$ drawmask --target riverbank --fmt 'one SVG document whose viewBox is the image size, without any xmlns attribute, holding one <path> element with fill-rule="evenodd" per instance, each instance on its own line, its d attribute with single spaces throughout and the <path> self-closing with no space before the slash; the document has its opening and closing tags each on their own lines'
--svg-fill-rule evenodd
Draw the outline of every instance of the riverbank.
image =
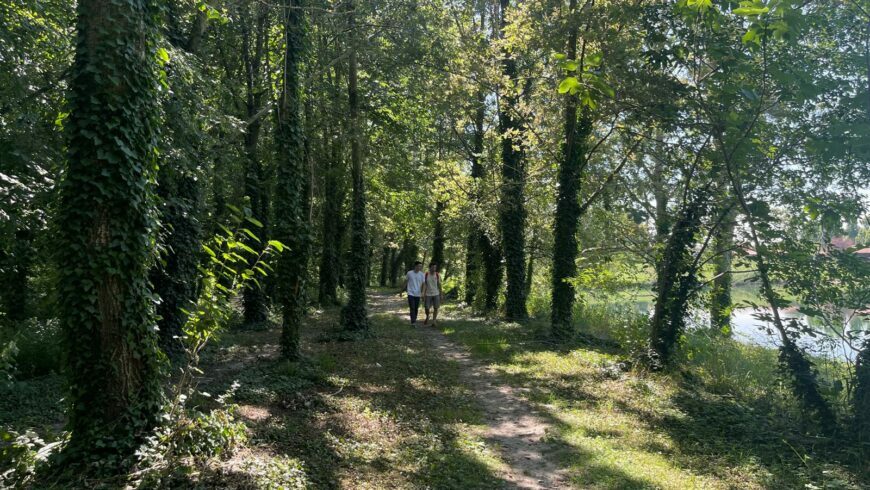
<svg viewBox="0 0 870 490">
<path fill-rule="evenodd" d="M 336 330 L 338 309 L 313 312 L 307 320 L 303 338 L 304 363 L 289 363 L 278 359 L 279 326 L 227 332 L 207 353 L 200 389 L 216 396 L 233 390 L 234 420 L 218 429 L 239 428 L 244 435 L 223 458 L 183 461 L 151 476 L 150 484 L 170 488 L 423 488 L 452 489 L 535 488 L 544 477 L 523 469 L 526 456 L 536 459 L 533 466 L 547 468 L 559 488 L 605 489 L 768 488 L 861 488 L 870 485 L 870 475 L 854 449 L 807 434 L 794 417 L 779 385 L 771 352 L 725 340 L 713 350 L 696 346 L 685 370 L 667 375 L 644 373 L 630 368 L 626 347 L 595 340 L 555 346 L 546 341 L 544 323 L 520 325 L 477 317 L 461 307 L 449 306 L 437 329 L 411 329 L 404 317 L 405 301 L 391 294 L 372 293 L 372 336 L 349 341 Z M 0 393 L 0 425 L 21 433 L 30 429 L 50 442 L 63 423 L 60 378 L 51 376 L 17 383 L 13 390 Z M 505 420 L 498 419 L 499 404 L 511 410 Z M 193 402 L 207 409 L 213 401 L 205 398 Z"/>
</svg>

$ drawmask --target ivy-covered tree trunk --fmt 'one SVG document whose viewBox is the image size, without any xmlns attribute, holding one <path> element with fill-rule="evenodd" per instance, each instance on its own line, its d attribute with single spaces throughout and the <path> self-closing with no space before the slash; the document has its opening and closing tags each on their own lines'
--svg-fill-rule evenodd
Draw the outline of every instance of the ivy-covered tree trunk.
<svg viewBox="0 0 870 490">
<path fill-rule="evenodd" d="M 164 103 L 165 121 L 168 133 L 164 139 L 161 154 L 166 155 L 166 160 L 160 167 L 157 179 L 157 194 L 159 198 L 159 218 L 161 225 L 158 240 L 161 250 L 160 259 L 149 275 L 156 295 L 161 298 L 157 307 L 160 347 L 174 361 L 179 361 L 183 353 L 182 335 L 187 316 L 184 312 L 195 301 L 198 290 L 198 268 L 200 259 L 202 228 L 199 219 L 202 207 L 202 184 L 196 169 L 203 156 L 198 143 L 197 111 L 200 107 L 199 100 L 191 100 L 181 94 L 192 94 L 190 83 L 181 76 L 172 76 L 174 70 L 169 66 L 171 94 Z M 176 18 L 175 12 L 170 11 L 168 17 L 171 25 L 168 36 L 174 47 L 195 56 L 208 26 L 207 14 L 196 10 L 190 31 L 185 34 L 170 20 Z"/>
<path fill-rule="evenodd" d="M 149 274 L 156 295 L 161 298 L 157 307 L 160 347 L 174 362 L 183 355 L 183 328 L 187 318 L 183 310 L 188 309 L 195 300 L 198 290 L 198 274 L 201 228 L 197 215 L 201 202 L 201 188 L 196 177 L 191 174 L 190 162 L 176 162 L 175 166 L 165 165 L 159 169 L 157 194 L 161 201 L 160 211 L 161 231 L 159 238 L 165 251 L 158 264 Z M 189 135 L 187 131 L 176 128 L 170 122 L 169 129 L 179 135 Z M 173 114 L 166 113 L 171 118 Z"/>
<path fill-rule="evenodd" d="M 310 245 L 308 166 L 305 158 L 304 135 L 301 113 L 301 84 L 300 67 L 304 46 L 304 20 L 300 0 L 285 0 L 283 9 L 285 46 L 282 90 L 279 103 L 277 136 L 277 171 L 275 193 L 275 238 L 288 247 L 278 258 L 277 277 L 277 291 L 283 315 L 282 323 L 281 346 L 283 357 L 293 360 L 300 356 L 300 328 L 305 309 L 306 297 L 307 268 Z"/>
<path fill-rule="evenodd" d="M 443 273 L 446 269 L 444 261 L 445 261 L 445 235 L 443 215 L 446 208 L 446 203 L 439 199 L 436 204 L 434 224 L 432 262 L 438 264 L 438 268 Z"/>
<path fill-rule="evenodd" d="M 656 265 L 657 276 L 655 290 L 656 296 L 653 314 L 651 321 L 650 363 L 653 368 L 661 369 L 670 364 L 679 339 L 684 330 L 686 313 L 691 295 L 698 285 L 696 270 L 693 264 L 692 248 L 696 242 L 696 236 L 700 228 L 701 220 L 706 212 L 706 190 L 697 191 L 684 206 L 673 225 Z"/>
<path fill-rule="evenodd" d="M 324 190 L 321 229 L 320 268 L 319 266 L 320 282 L 317 301 L 323 306 L 334 305 L 338 304 L 338 286 L 341 279 L 341 246 L 344 230 L 342 217 L 345 195 L 344 173 L 341 168 L 341 155 L 339 151 L 338 142 L 329 136 L 327 140 L 330 147 L 328 151 L 326 167 L 324 171 L 323 186 Z"/>
<path fill-rule="evenodd" d="M 528 316 L 524 291 L 525 281 L 525 229 L 526 213 L 524 200 L 525 182 L 525 160 L 522 148 L 522 125 L 517 117 L 518 98 L 516 85 L 518 81 L 517 63 L 508 49 L 502 51 L 502 74 L 508 83 L 502 90 L 499 107 L 499 129 L 501 137 L 502 155 L 501 175 L 502 179 L 501 201 L 499 206 L 501 240 L 507 272 L 507 284 L 505 302 L 505 317 L 510 320 L 524 320 Z M 500 0 L 501 12 L 500 25 L 502 36 L 508 27 L 507 15 L 510 8 L 510 0 Z"/>
<path fill-rule="evenodd" d="M 484 279 L 485 294 L 484 303 L 484 312 L 489 313 L 494 312 L 498 307 L 498 300 L 504 274 L 504 266 L 500 249 L 496 244 L 486 233 L 482 233 L 479 242 L 479 247 L 485 270 Z"/>
<path fill-rule="evenodd" d="M 721 218 L 721 222 L 714 236 L 714 253 L 718 254 L 713 262 L 714 270 L 714 277 L 711 288 L 709 309 L 711 330 L 724 335 L 730 334 L 731 324 L 732 300 L 731 294 L 732 286 L 732 270 L 734 239 L 734 231 L 736 224 L 736 209 L 730 202 L 726 202 L 724 214 Z"/>
<path fill-rule="evenodd" d="M 852 401 L 852 414 L 853 418 L 854 432 L 859 442 L 866 443 L 870 442 L 870 340 L 865 340 L 864 345 L 857 358 L 855 375 L 856 383 Z"/>
<path fill-rule="evenodd" d="M 472 305 L 475 299 L 477 292 L 477 285 L 479 281 L 478 274 L 480 257 L 477 251 L 477 246 L 478 238 L 475 233 L 475 230 L 470 230 L 466 238 L 465 270 L 464 289 L 464 302 L 468 305 Z"/>
<path fill-rule="evenodd" d="M 351 260 L 348 266 L 347 282 L 348 290 L 348 302 L 342 310 L 342 325 L 346 330 L 354 332 L 367 332 L 369 327 L 366 290 L 369 254 L 367 249 L 368 243 L 366 217 L 366 203 L 361 145 L 361 130 L 359 114 L 358 74 L 356 45 L 355 4 L 354 0 L 349 0 L 347 6 L 349 43 L 348 44 L 348 86 L 349 120 L 348 128 L 350 133 L 353 200 L 351 219 Z"/>
<path fill-rule="evenodd" d="M 414 267 L 414 262 L 418 260 L 419 248 L 415 241 L 414 241 L 409 237 L 403 241 L 403 247 L 401 251 L 401 259 L 404 270 L 399 272 L 401 277 L 404 272 L 411 271 Z"/>
<path fill-rule="evenodd" d="M 526 270 L 526 279 L 524 287 L 524 293 L 527 298 L 530 296 L 533 285 L 533 281 L 535 262 L 535 256 L 530 253 L 528 259 Z"/>
<path fill-rule="evenodd" d="M 855 382 L 855 388 L 852 401 L 852 416 L 854 432 L 858 441 L 864 443 L 870 443 L 870 339 L 865 339 L 863 346 L 856 359 Z M 865 24 L 865 50 L 864 54 L 866 66 L 865 89 L 866 106 L 865 121 L 870 125 L 870 18 Z"/>
<path fill-rule="evenodd" d="M 574 334 L 572 321 L 573 307 L 575 300 L 575 290 L 570 281 L 576 274 L 576 258 L 578 250 L 577 233 L 581 210 L 579 200 L 580 180 L 585 153 L 586 140 L 591 132 L 593 125 L 588 111 L 579 112 L 577 95 L 565 94 L 565 142 L 563 146 L 563 160 L 559 168 L 556 213 L 555 212 L 552 276 L 551 331 L 553 337 L 561 341 L 570 339 Z M 569 8 L 570 22 L 567 50 L 567 59 L 572 61 L 577 59 L 577 42 L 579 27 L 576 17 L 576 0 L 571 0 Z"/>
<path fill-rule="evenodd" d="M 245 171 L 245 194 L 249 198 L 252 217 L 262 223 L 263 227 L 257 230 L 260 239 L 268 238 L 268 194 L 265 183 L 265 170 L 259 154 L 259 140 L 263 121 L 256 115 L 261 111 L 263 103 L 263 75 L 262 71 L 266 40 L 266 22 L 267 16 L 262 8 L 257 8 L 255 32 L 250 24 L 250 5 L 243 3 L 240 7 L 240 24 L 242 32 L 242 59 L 245 72 L 245 105 L 248 124 L 244 137 Z M 268 318 L 268 296 L 262 285 L 252 282 L 243 291 L 243 306 L 244 320 L 246 324 L 255 324 L 265 322 Z"/>
<path fill-rule="evenodd" d="M 779 360 L 782 371 L 790 377 L 793 392 L 805 411 L 825 433 L 831 434 L 837 430 L 837 419 L 829 403 L 820 390 L 817 371 L 813 363 L 796 343 L 792 335 L 787 329 L 780 313 L 780 307 L 783 302 L 774 288 L 767 258 L 767 249 L 761 238 L 752 210 L 746 198 L 740 176 L 732 161 L 726 155 L 725 168 L 734 196 L 744 217 L 751 241 L 756 253 L 754 259 L 761 288 L 761 293 L 770 307 L 770 315 L 774 329 L 779 333 L 781 342 Z"/>
<path fill-rule="evenodd" d="M 400 257 L 397 249 L 394 247 L 390 249 L 390 285 L 396 288 L 399 274 Z"/>
<path fill-rule="evenodd" d="M 464 296 L 466 305 L 473 305 L 483 278 L 479 275 L 479 269 L 483 262 L 483 251 L 480 244 L 485 237 L 481 224 L 480 189 L 481 181 L 485 171 L 482 162 L 484 147 L 484 127 L 486 111 L 486 93 L 482 87 L 478 87 L 476 94 L 474 117 L 474 129 L 472 150 L 470 155 L 471 169 L 471 177 L 474 182 L 473 195 L 472 195 L 474 210 L 469 221 L 469 228 L 466 243 L 466 263 Z M 486 6 L 482 4 L 479 12 L 480 18 L 481 48 L 485 48 L 485 22 L 487 10 Z M 492 272 L 484 267 L 484 273 Z"/>
<path fill-rule="evenodd" d="M 59 232 L 57 245 L 59 314 L 67 355 L 70 442 L 68 448 L 71 455 L 97 457 L 107 453 L 127 455 L 156 423 L 162 403 L 155 316 L 148 278 L 156 223 L 152 182 L 156 168 L 155 153 L 157 128 L 156 3 L 128 0 L 80 0 L 77 5 L 77 44 L 69 91 L 70 116 L 67 123 L 69 158 L 61 189 L 56 220 Z"/>
<path fill-rule="evenodd" d="M 391 248 L 386 245 L 382 247 L 381 253 L 382 255 L 381 262 L 381 266 L 379 276 L 379 286 L 384 288 L 387 284 L 388 273 L 390 266 L 390 258 Z"/>
<path fill-rule="evenodd" d="M 29 284 L 29 279 L 34 260 L 33 253 L 33 234 L 29 229 L 22 227 L 15 231 L 12 242 L 6 250 L 0 250 L 0 302 L 0 306 L 5 314 L 3 321 L 16 331 L 21 327 L 21 323 L 29 317 L 30 311 L 29 305 L 31 294 Z"/>
</svg>

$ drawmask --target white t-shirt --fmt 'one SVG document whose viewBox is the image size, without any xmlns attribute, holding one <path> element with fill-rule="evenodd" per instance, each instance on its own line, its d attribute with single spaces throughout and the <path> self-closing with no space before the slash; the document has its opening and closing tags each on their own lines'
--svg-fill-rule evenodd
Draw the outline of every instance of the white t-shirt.
<svg viewBox="0 0 870 490">
<path fill-rule="evenodd" d="M 416 272 L 412 270 L 407 272 L 406 276 L 407 282 L 407 292 L 409 296 L 414 296 L 418 297 L 421 296 L 421 290 L 425 277 L 424 272 Z"/>
</svg>

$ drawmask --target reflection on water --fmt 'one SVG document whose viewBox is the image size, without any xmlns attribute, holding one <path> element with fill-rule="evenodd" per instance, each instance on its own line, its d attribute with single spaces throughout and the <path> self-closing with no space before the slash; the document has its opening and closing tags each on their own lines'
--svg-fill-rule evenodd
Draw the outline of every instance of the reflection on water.
<svg viewBox="0 0 870 490">
<path fill-rule="evenodd" d="M 820 319 L 799 312 L 793 307 L 779 311 L 783 320 L 796 319 L 804 325 L 808 325 L 819 334 L 814 337 L 807 335 L 802 335 L 798 342 L 801 347 L 816 355 L 852 360 L 857 353 Z M 758 319 L 758 313 L 770 314 L 770 309 L 737 308 L 731 313 L 732 336 L 741 342 L 775 348 L 781 344 L 778 334 L 770 333 L 773 329 L 772 323 Z M 852 338 L 852 345 L 860 348 L 863 338 L 870 337 L 870 314 L 858 314 L 853 310 L 843 309 L 841 313 L 843 327 L 848 320 L 848 333 L 843 332 L 842 326 L 840 333 Z M 709 325 L 709 314 L 705 311 L 693 310 L 688 321 L 690 328 L 707 329 Z M 652 313 L 653 303 L 646 301 L 634 301 L 637 311 Z"/>
<path fill-rule="evenodd" d="M 836 332 L 827 325 L 820 319 L 802 314 L 792 307 L 781 311 L 782 319 L 796 319 L 804 325 L 808 325 L 819 334 L 814 337 L 803 335 L 799 341 L 800 345 L 811 352 L 822 355 L 831 355 L 842 358 L 852 359 L 855 354 L 846 342 L 838 336 Z M 778 337 L 767 334 L 768 328 L 772 328 L 771 323 L 757 319 L 757 311 L 751 308 L 740 308 L 732 312 L 732 325 L 734 337 L 742 341 L 770 347 L 777 347 L 780 343 Z M 852 338 L 852 345 L 860 347 L 863 336 L 870 332 L 870 317 L 859 315 L 853 310 L 843 309 L 841 315 L 840 334 Z M 770 310 L 765 308 L 760 313 L 770 313 Z"/>
</svg>

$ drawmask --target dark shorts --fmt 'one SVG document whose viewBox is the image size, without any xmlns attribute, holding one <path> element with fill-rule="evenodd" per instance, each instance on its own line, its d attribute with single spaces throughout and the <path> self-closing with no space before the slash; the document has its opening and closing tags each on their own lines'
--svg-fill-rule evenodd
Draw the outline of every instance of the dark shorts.
<svg viewBox="0 0 870 490">
<path fill-rule="evenodd" d="M 441 302 L 440 296 L 424 296 L 424 303 L 426 308 L 434 307 L 439 309 Z"/>
</svg>

